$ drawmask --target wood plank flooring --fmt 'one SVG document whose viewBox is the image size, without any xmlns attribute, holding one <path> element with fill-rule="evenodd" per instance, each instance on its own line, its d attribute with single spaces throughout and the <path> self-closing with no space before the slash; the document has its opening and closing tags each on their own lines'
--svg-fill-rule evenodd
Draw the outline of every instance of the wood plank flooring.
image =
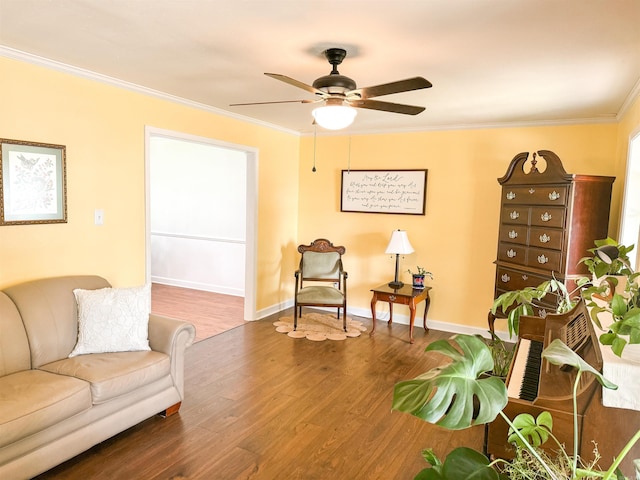
<svg viewBox="0 0 640 480">
<path fill-rule="evenodd" d="M 426 464 L 421 456 L 421 449 L 432 446 L 440 455 L 462 443 L 477 448 L 482 446 L 483 429 L 452 432 L 429 425 L 408 415 L 391 411 L 392 388 L 396 382 L 414 377 L 432 367 L 433 361 L 423 352 L 427 342 L 448 337 L 448 333 L 432 331 L 427 335 L 417 327 L 415 345 L 408 344 L 408 326 L 380 323 L 373 339 L 366 333 L 359 337 L 340 341 L 313 342 L 276 333 L 272 324 L 280 314 L 264 320 L 251 322 L 195 344 L 188 349 L 186 357 L 186 397 L 179 414 L 165 419 L 155 416 L 37 478 L 42 479 L 84 480 L 89 479 L 261 479 L 412 479 Z"/>
<path fill-rule="evenodd" d="M 245 324 L 244 315 L 244 297 L 226 295 L 204 291 L 153 283 L 152 288 L 152 312 L 157 314 L 190 322 L 196 326 L 196 342 L 239 326 Z"/>
<path fill-rule="evenodd" d="M 429 342 L 451 336 L 446 332 L 431 331 L 427 333 L 416 326 L 414 346 L 408 343 L 408 326 L 379 322 L 373 339 L 366 333 L 360 337 L 343 341 L 314 342 L 304 339 L 295 340 L 276 332 L 272 324 L 279 316 L 293 314 L 291 309 L 264 320 L 250 322 L 194 344 L 186 352 L 185 367 L 186 397 L 178 414 L 165 419 L 155 416 L 36 478 L 74 480 L 101 479 L 314 480 L 391 480 L 412 479 L 426 464 L 420 455 L 423 448 L 432 447 L 440 457 L 460 445 L 482 450 L 483 427 L 452 432 L 427 424 L 416 418 L 391 410 L 392 388 L 399 381 L 412 378 L 433 367 L 441 358 L 426 355 L 423 350 Z M 597 394 L 585 418 L 585 438 L 602 439 L 602 432 L 616 432 L 608 443 L 599 446 L 605 466 L 640 426 L 640 412 L 602 407 Z M 633 477 L 631 459 L 640 457 L 640 445 L 636 445 L 625 463 L 624 474 Z M 363 319 L 369 330 L 371 320 Z"/>
</svg>

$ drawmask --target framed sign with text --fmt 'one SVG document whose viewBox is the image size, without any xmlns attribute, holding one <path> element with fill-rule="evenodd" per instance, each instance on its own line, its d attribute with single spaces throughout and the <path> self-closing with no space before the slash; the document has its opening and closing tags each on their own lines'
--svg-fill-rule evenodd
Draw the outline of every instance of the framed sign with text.
<svg viewBox="0 0 640 480">
<path fill-rule="evenodd" d="M 342 170 L 341 183 L 341 211 L 346 212 L 379 213 L 392 214 L 425 215 L 426 202 L 427 169 L 419 170 Z"/>
</svg>

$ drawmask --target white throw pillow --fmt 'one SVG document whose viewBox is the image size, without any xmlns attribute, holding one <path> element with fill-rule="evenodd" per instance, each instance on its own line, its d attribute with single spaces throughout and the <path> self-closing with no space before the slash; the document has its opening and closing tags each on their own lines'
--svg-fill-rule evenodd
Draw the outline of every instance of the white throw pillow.
<svg viewBox="0 0 640 480">
<path fill-rule="evenodd" d="M 151 305 L 151 284 L 140 287 L 126 288 L 106 288 L 95 290 L 76 289 L 73 291 L 78 305 L 78 338 L 75 346 L 69 357 L 85 354 L 96 353 L 150 350 L 148 339 L 148 324 Z"/>
</svg>

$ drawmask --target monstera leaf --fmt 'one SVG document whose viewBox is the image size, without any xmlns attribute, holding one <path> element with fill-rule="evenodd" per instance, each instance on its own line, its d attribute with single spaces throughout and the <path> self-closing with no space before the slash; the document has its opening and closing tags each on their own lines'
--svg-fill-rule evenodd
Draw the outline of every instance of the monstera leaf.
<svg viewBox="0 0 640 480">
<path fill-rule="evenodd" d="M 509 428 L 508 442 L 524 447 L 524 445 L 519 436 L 515 433 L 514 428 L 518 430 L 525 439 L 534 447 L 538 447 L 547 441 L 552 430 L 553 422 L 551 414 L 544 410 L 536 419 L 531 414 L 525 413 L 517 415 L 513 421 L 513 427 Z"/>
<path fill-rule="evenodd" d="M 412 380 L 401 382 L 395 385 L 392 408 L 396 410 L 414 415 L 428 422 L 453 430 L 463 429 L 478 424 L 488 423 L 494 420 L 507 403 L 507 392 L 503 381 L 495 377 L 478 378 L 484 373 L 493 370 L 493 360 L 489 349 L 482 340 L 470 335 L 455 335 L 450 341 L 442 340 L 431 343 L 425 351 L 439 352 L 451 359 L 451 363 L 434 368 Z M 460 350 L 454 348 L 456 343 Z"/>
<path fill-rule="evenodd" d="M 489 461 L 486 456 L 472 449 L 465 447 L 459 447 L 450 452 L 442 464 L 429 449 L 422 454 L 432 466 L 423 470 L 416 476 L 414 480 L 494 480 L 506 479 L 506 477 L 500 474 L 489 465 Z"/>
<path fill-rule="evenodd" d="M 602 386 L 606 388 L 615 390 L 619 387 L 606 379 L 601 373 L 586 362 L 579 355 L 566 345 L 559 339 L 555 339 L 542 351 L 542 357 L 554 365 L 568 365 L 574 367 L 581 373 L 586 372 L 593 374 Z"/>
</svg>

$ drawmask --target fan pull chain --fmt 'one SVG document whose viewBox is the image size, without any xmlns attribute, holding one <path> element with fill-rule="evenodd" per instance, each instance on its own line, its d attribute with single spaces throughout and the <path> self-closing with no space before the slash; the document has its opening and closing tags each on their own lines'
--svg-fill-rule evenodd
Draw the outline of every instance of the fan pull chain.
<svg viewBox="0 0 640 480">
<path fill-rule="evenodd" d="M 349 138 L 348 151 L 348 173 L 350 173 L 350 169 L 351 151 L 351 140 L 352 138 L 350 134 Z"/>
<path fill-rule="evenodd" d="M 313 163 L 312 172 L 316 173 L 316 168 L 315 163 L 316 165 L 316 146 L 317 130 L 317 126 L 314 121 L 314 152 Z"/>
</svg>

